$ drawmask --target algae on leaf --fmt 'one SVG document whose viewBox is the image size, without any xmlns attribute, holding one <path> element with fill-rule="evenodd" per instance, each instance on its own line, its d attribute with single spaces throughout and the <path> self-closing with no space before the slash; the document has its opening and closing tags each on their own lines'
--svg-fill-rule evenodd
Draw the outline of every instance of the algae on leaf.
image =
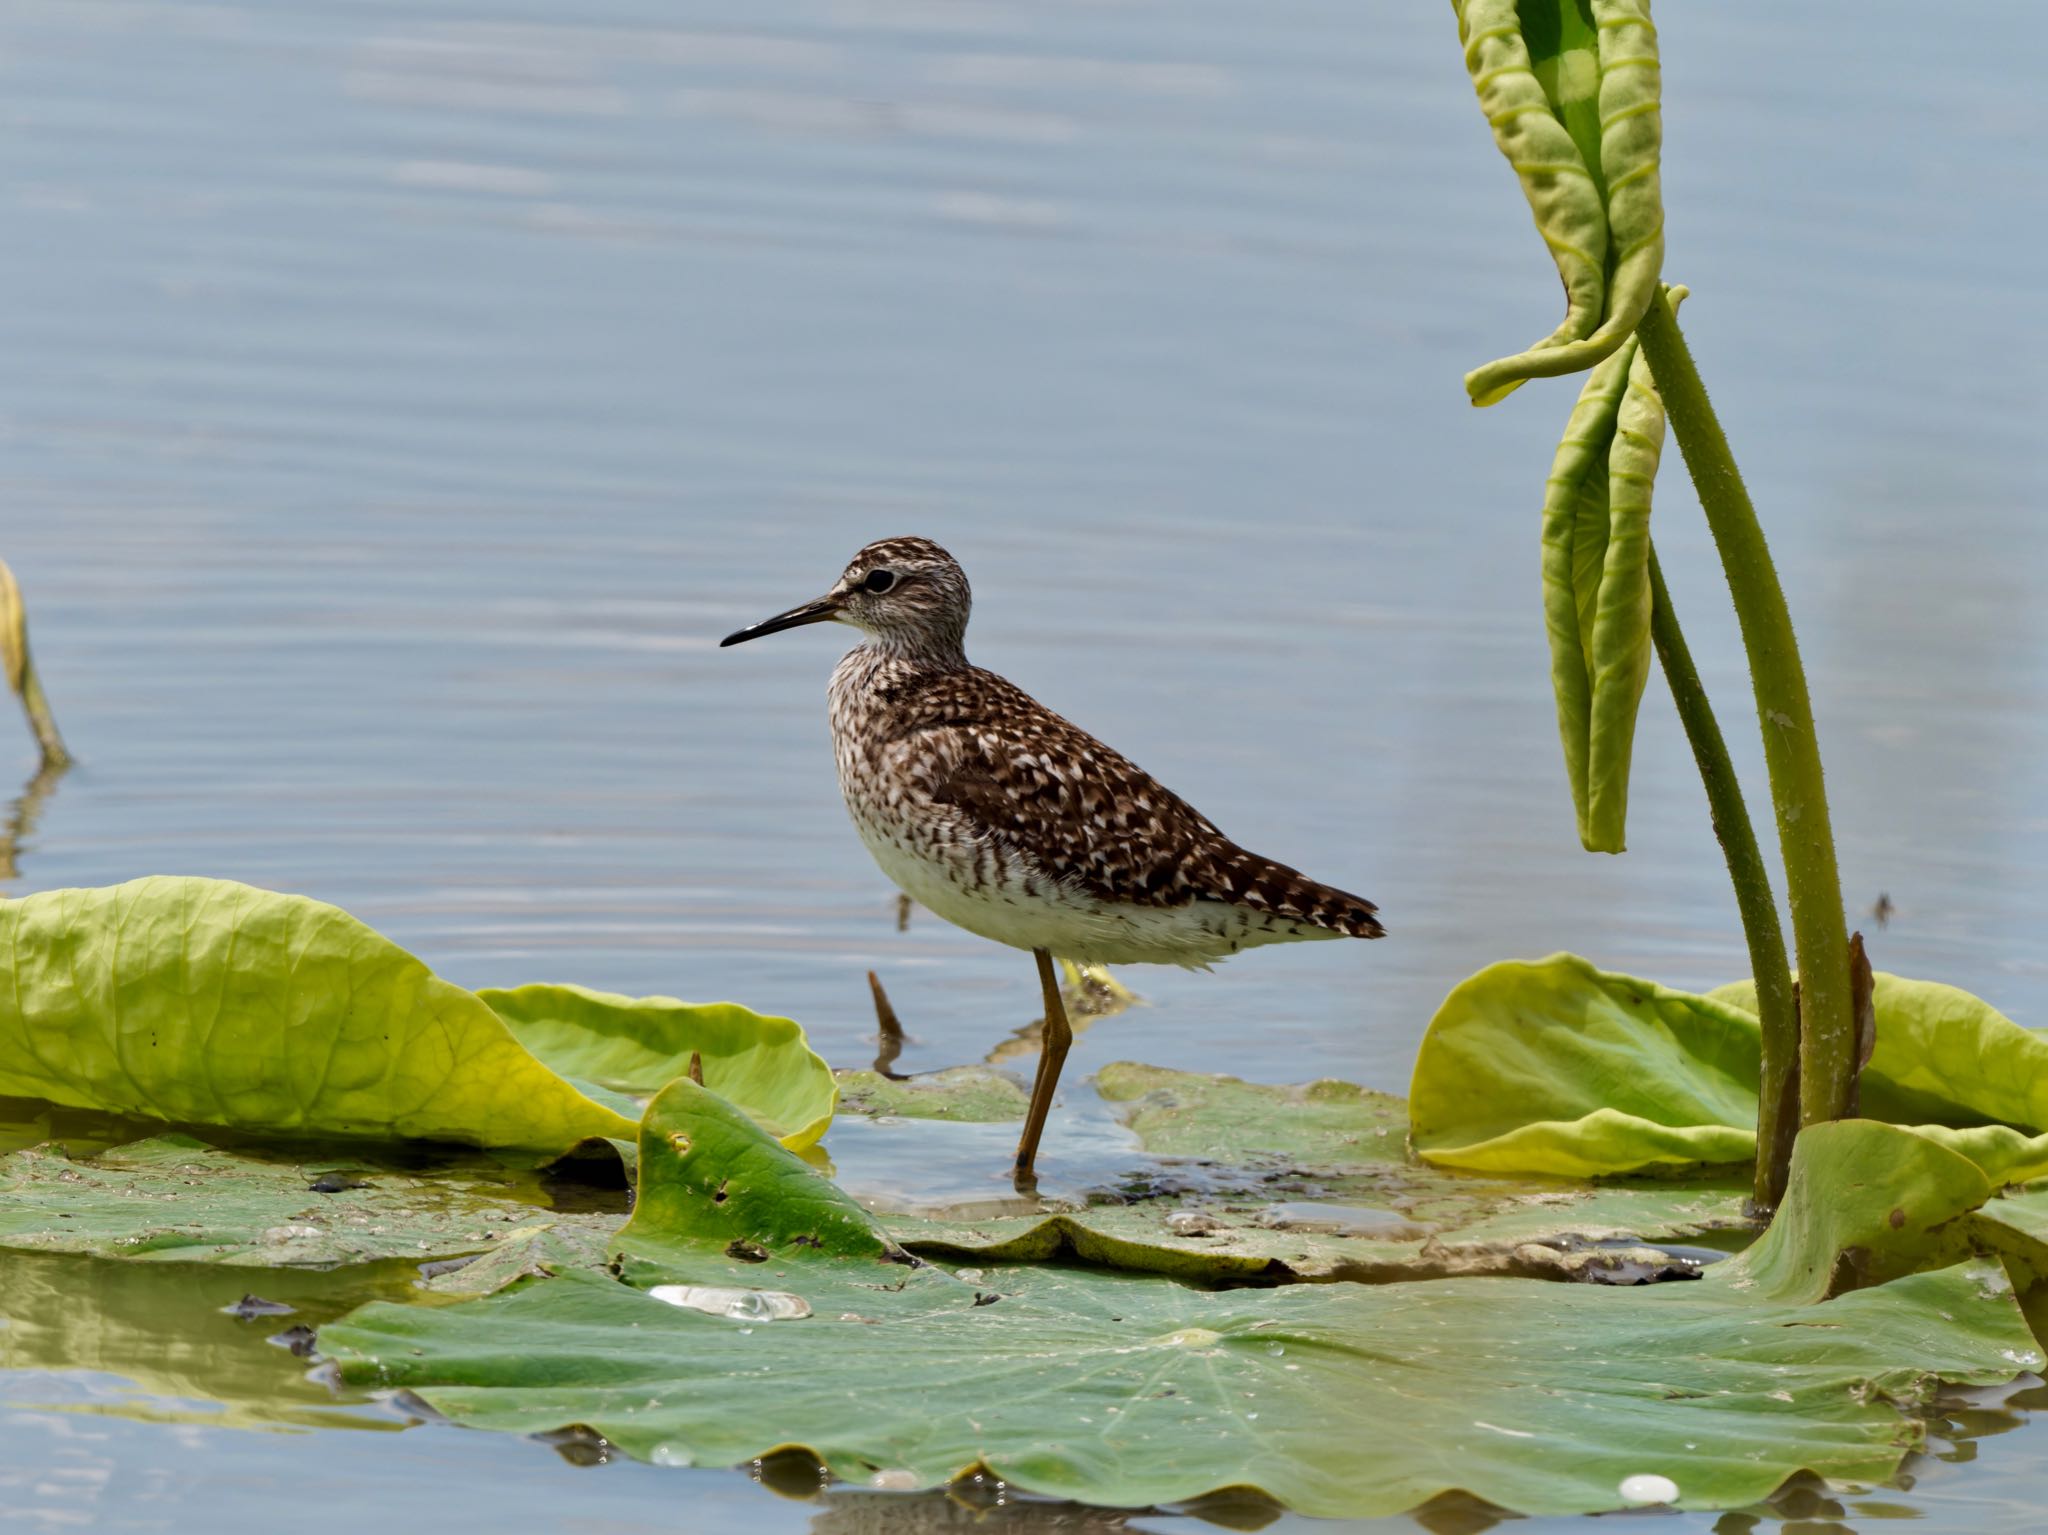
<svg viewBox="0 0 2048 1535">
<path fill-rule="evenodd" d="M 1741 1183 L 1723 1177 L 1600 1186 L 1560 1179 L 1508 1180 L 1435 1168 L 1406 1154 L 1404 1101 L 1336 1080 L 1282 1087 L 1119 1061 L 1101 1068 L 1095 1084 L 1161 1166 L 1073 1209 L 1019 1215 L 880 1211 L 892 1230 L 911 1249 L 929 1256 L 1010 1262 L 1064 1259 L 1213 1283 L 1252 1280 L 1376 1281 L 1485 1275 L 1604 1281 L 1642 1273 L 1643 1249 L 1717 1230 L 1747 1230 Z"/>
<path fill-rule="evenodd" d="M 1398 1512 L 1455 1489 L 1534 1515 L 1616 1508 L 1623 1478 L 1649 1471 L 1674 1480 L 1682 1507 L 1735 1507 L 1762 1498 L 1795 1471 L 1882 1481 L 1923 1437 L 1919 1420 L 1900 1409 L 1929 1395 L 1936 1378 L 1988 1384 L 2041 1361 L 2011 1293 L 1965 1264 L 1806 1305 L 1720 1277 L 1625 1292 L 1509 1279 L 1206 1292 L 1163 1279 L 1045 1265 L 999 1266 L 957 1276 L 900 1262 L 889 1235 L 846 1197 L 712 1095 L 680 1082 L 655 1101 L 642 1125 L 641 1202 L 620 1240 L 627 1285 L 581 1270 L 450 1308 L 371 1305 L 322 1330 L 322 1347 L 349 1383 L 407 1389 L 459 1423 L 529 1435 L 579 1424 L 639 1458 L 670 1465 L 732 1465 L 795 1447 L 853 1482 L 897 1488 L 936 1486 L 980 1467 L 1029 1492 L 1131 1506 L 1181 1501 L 1224 1487 L 1257 1488 L 1306 1513 L 1354 1518 Z M 1861 1229 L 1793 1219 L 1784 1226 L 1802 1267 L 1831 1270 L 1840 1255 L 1828 1245 Z M 719 1313 L 665 1304 L 639 1287 L 678 1282 L 741 1292 Z M 1838 1201 L 1832 1157 L 1799 1184 L 1794 1200 Z M 1883 1165 L 1855 1173 L 1881 1185 Z"/>
<path fill-rule="evenodd" d="M 326 1268 L 389 1259 L 422 1260 L 489 1251 L 517 1232 L 538 1225 L 591 1233 L 601 1244 L 618 1224 L 618 1218 L 540 1210 L 515 1187 L 507 1170 L 482 1163 L 432 1174 L 381 1167 L 330 1181 L 331 1193 L 310 1186 L 333 1160 L 298 1162 L 231 1152 L 183 1135 L 163 1135 L 78 1159 L 49 1144 L 0 1155 L 0 1247 L 128 1260 L 272 1268 Z"/>
<path fill-rule="evenodd" d="M 946 1120 L 958 1123 L 996 1123 L 1023 1119 L 1030 1098 L 1026 1089 L 1007 1073 L 985 1065 L 965 1065 L 889 1078 L 874 1070 L 841 1070 L 836 1075 L 842 1112 L 867 1116 Z"/>
</svg>

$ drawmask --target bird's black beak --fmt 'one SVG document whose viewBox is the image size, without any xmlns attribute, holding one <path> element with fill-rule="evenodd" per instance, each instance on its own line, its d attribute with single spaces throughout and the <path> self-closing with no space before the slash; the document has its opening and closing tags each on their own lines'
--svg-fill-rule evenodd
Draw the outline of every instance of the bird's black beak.
<svg viewBox="0 0 2048 1535">
<path fill-rule="evenodd" d="M 837 598 L 828 595 L 732 633 L 720 641 L 720 649 L 781 631 L 816 623 L 830 621 L 838 617 L 840 609 Z"/>
</svg>

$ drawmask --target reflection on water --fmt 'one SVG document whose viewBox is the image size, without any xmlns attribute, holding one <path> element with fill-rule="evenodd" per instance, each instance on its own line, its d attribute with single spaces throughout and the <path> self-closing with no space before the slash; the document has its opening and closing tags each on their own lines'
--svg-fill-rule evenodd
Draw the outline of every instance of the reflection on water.
<svg viewBox="0 0 2048 1535">
<path fill-rule="evenodd" d="M 24 785 L 21 793 L 8 803 L 4 819 L 0 821 L 0 882 L 20 878 L 19 859 L 22 848 L 30 843 L 45 805 L 54 792 L 59 781 L 69 769 L 69 763 L 41 765 Z"/>
<path fill-rule="evenodd" d="M 0 772 L 30 787 L 0 815 L 5 892 L 215 873 L 336 901 L 457 980 L 734 998 L 802 1019 L 836 1065 L 873 1056 L 869 969 L 884 974 L 910 1035 L 892 1069 L 918 1071 L 1015 1051 L 1037 1009 L 1022 958 L 927 919 L 907 924 L 836 802 L 821 690 L 834 654 L 823 633 L 734 667 L 716 639 L 880 535 L 925 532 L 953 548 L 976 581 L 975 655 L 1118 745 L 1248 843 L 1381 902 L 1388 942 L 1259 950 L 1208 975 L 1142 971 L 1146 1005 L 1099 1021 L 1068 1074 L 1115 1060 L 1399 1087 L 1433 1005 L 1478 965 L 1565 947 L 1680 986 L 1739 974 L 1743 945 L 1684 742 L 1654 686 L 1637 750 L 1629 855 L 1581 855 L 1555 743 L 1537 601 L 1535 495 L 1567 405 L 1534 385 L 1485 415 L 1469 411 L 1459 373 L 1555 319 L 1556 289 L 1509 179 L 1485 141 L 1445 14 L 1322 0 L 619 0 L 586 16 L 534 0 L 460 0 L 423 10 L 334 0 L 19 0 L 0 11 L 0 551 L 36 597 L 37 659 L 88 764 L 58 794 L 32 780 L 32 745 L 0 731 Z M 1673 274 L 1695 287 L 1689 329 L 1781 555 L 1825 734 L 1846 891 L 1895 901 L 1878 966 L 1970 985 L 2018 1019 L 2048 1024 L 2048 668 L 2029 578 L 2044 559 L 2041 13 L 2001 14 L 1999 48 L 1905 8 L 1827 2 L 1773 17 L 1769 48 L 1742 7 L 1664 14 Z M 202 1508 L 209 1523 L 279 1529 L 347 1507 L 672 1529 L 678 1474 L 708 1527 L 781 1524 L 740 1479 L 606 1468 L 442 1431 L 290 1439 L 39 1414 L 11 1419 L 7 1496 L 39 1519 L 51 1443 L 93 1480 L 95 1528 Z M 1762 782 L 1746 687 L 1706 533 L 1674 483 L 1657 534 L 1704 675 L 1750 783 Z M 919 1164 L 844 1126 L 832 1154 L 911 1201 L 1001 1169 L 1009 1148 L 950 1145 Z M 2020 1457 L 1886 1496 L 1972 1528 L 2023 1528 Z M 1123 1152 L 1070 1093 L 1046 1176 L 1079 1185 Z"/>
<path fill-rule="evenodd" d="M 142 1417 L 152 1421 L 263 1429 L 297 1427 L 397 1429 L 397 1420 L 344 1408 L 343 1401 L 368 1402 L 367 1392 L 340 1399 L 328 1387 L 310 1382 L 302 1360 L 266 1340 L 292 1325 L 316 1326 L 371 1298 L 402 1299 L 417 1273 L 406 1263 L 351 1270 L 345 1280 L 325 1273 L 173 1263 L 119 1262 L 0 1251 L 0 1401 L 11 1414 L 39 1409 Z M 252 1291 L 291 1310 L 285 1314 L 242 1318 L 228 1311 Z"/>
</svg>

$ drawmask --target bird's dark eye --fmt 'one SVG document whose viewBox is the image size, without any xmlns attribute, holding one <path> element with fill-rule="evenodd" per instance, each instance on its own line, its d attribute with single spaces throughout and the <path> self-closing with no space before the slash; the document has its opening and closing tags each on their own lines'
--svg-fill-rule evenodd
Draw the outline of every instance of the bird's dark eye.
<svg viewBox="0 0 2048 1535">
<path fill-rule="evenodd" d="M 868 593 L 879 594 L 888 592 L 896 584 L 897 576 L 893 571 L 886 569 L 875 569 L 868 573 L 861 584 Z"/>
</svg>

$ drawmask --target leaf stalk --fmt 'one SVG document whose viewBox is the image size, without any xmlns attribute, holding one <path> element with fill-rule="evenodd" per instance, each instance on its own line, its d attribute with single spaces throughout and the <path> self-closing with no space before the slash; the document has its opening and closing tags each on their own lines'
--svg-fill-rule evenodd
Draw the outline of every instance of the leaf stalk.
<svg viewBox="0 0 2048 1535">
<path fill-rule="evenodd" d="M 1799 1119 L 1802 1127 L 1845 1116 L 1856 1076 L 1858 1037 L 1839 873 L 1810 698 L 1786 599 L 1754 507 L 1686 342 L 1663 292 L 1654 295 L 1638 332 L 1723 564 L 1749 662 L 1787 887 L 1800 979 Z"/>
<path fill-rule="evenodd" d="M 1760 850 L 1730 754 L 1682 632 L 1653 543 L 1649 555 L 1652 640 L 1706 791 L 1711 825 L 1723 851 L 1733 887 L 1756 985 L 1761 1029 L 1761 1059 L 1756 1168 L 1751 1202 L 1760 1211 L 1773 1211 L 1783 1200 L 1799 1116 L 1796 1093 L 1799 1034 L 1798 1002 L 1766 862 Z"/>
</svg>

